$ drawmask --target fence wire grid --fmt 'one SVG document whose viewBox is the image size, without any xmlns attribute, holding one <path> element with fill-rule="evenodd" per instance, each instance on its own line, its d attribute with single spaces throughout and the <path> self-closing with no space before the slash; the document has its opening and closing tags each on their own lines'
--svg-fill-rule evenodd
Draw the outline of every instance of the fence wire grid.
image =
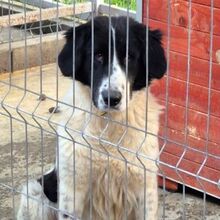
<svg viewBox="0 0 220 220">
<path fill-rule="evenodd" d="M 125 74 L 128 75 L 129 17 L 136 18 L 142 18 L 146 26 L 146 42 L 148 42 L 148 26 L 153 29 L 157 27 L 159 16 L 153 21 L 152 5 L 159 5 L 152 0 L 141 2 L 137 0 L 136 5 L 140 7 L 133 11 L 129 9 L 129 1 L 124 3 L 127 7 L 121 8 L 114 6 L 110 0 L 108 4 L 97 0 L 68 4 L 45 0 L 37 1 L 4 1 L 0 1 L 0 153 L 0 219 L 16 219 L 21 193 L 27 198 L 27 207 L 30 200 L 37 200 L 33 196 L 28 194 L 30 181 L 44 175 L 54 163 L 56 154 L 59 155 L 59 139 L 72 141 L 73 155 L 73 168 L 75 164 L 75 148 L 79 145 L 88 150 L 90 158 L 88 188 L 90 203 L 88 207 L 90 215 L 89 219 L 92 219 L 92 196 L 93 154 L 97 153 L 106 159 L 107 168 L 112 160 L 117 160 L 124 164 L 125 176 L 126 181 L 129 168 L 142 170 L 144 174 L 157 172 L 159 182 L 159 204 L 158 219 L 220 219 L 220 208 L 218 203 L 220 198 L 220 141 L 218 133 L 220 128 L 220 119 L 219 108 L 214 107 L 213 98 L 214 94 L 220 98 L 219 78 L 214 73 L 219 67 L 218 58 L 213 58 L 217 53 L 215 43 L 220 34 L 215 31 L 215 16 L 220 16 L 220 8 L 214 0 L 210 0 L 210 4 L 201 6 L 209 12 L 209 30 L 204 34 L 209 37 L 208 44 L 208 56 L 205 61 L 208 66 L 206 80 L 202 85 L 197 72 L 198 85 L 192 78 L 195 55 L 192 48 L 196 47 L 193 37 L 195 31 L 204 32 L 195 29 L 196 25 L 192 19 L 195 13 L 194 9 L 200 6 L 200 1 L 172 1 L 164 0 L 160 1 L 161 5 L 166 5 L 166 15 L 163 21 L 163 43 L 165 50 L 167 62 L 167 70 L 163 79 L 152 83 L 152 90 L 158 98 L 158 102 L 164 107 L 160 119 L 159 133 L 150 132 L 148 118 L 149 99 L 148 91 L 151 87 L 147 88 L 143 103 L 145 110 L 145 126 L 141 128 L 130 125 L 128 121 L 128 111 L 124 122 L 113 120 L 108 113 L 100 114 L 96 113 L 91 98 L 90 109 L 85 109 L 81 106 L 76 106 L 75 103 L 79 98 L 75 92 L 77 86 L 74 74 L 72 80 L 62 76 L 58 66 L 58 55 L 64 44 L 63 32 L 73 26 L 73 40 L 76 26 L 91 20 L 91 28 L 92 52 L 94 48 L 94 18 L 98 15 L 105 15 L 109 17 L 123 15 L 127 17 L 126 34 L 126 62 Z M 174 6 L 186 3 L 187 18 L 188 23 L 183 27 L 187 37 L 185 47 L 185 70 L 184 77 L 175 76 L 172 69 L 173 65 L 172 58 L 180 52 L 175 51 L 172 40 L 175 42 L 173 28 L 178 25 L 173 23 Z M 142 149 L 144 141 L 150 136 L 158 138 L 160 147 L 156 159 L 146 155 Z M 206 91 L 205 105 L 204 110 L 192 105 L 192 97 L 201 94 L 192 94 L 193 86 Z M 102 119 L 105 126 L 98 136 L 86 132 L 94 117 Z M 122 142 L 131 130 L 141 135 L 143 139 L 139 140 L 136 147 L 123 146 Z M 106 134 L 112 123 L 122 129 L 121 137 L 116 141 L 106 140 Z M 71 127 L 71 123 L 79 112 L 86 112 L 87 118 L 79 131 Z M 57 205 L 51 203 L 47 204 L 41 200 L 35 202 L 42 203 L 42 207 L 49 207 L 57 213 L 68 214 Z M 64 97 L 69 86 L 73 95 L 71 103 L 67 103 Z M 158 170 L 150 170 L 143 161 L 148 161 L 155 164 Z M 108 44 L 111 49 L 111 19 L 109 19 L 109 35 Z M 180 87 L 182 82 L 184 94 L 180 94 L 172 89 Z M 191 189 L 201 193 L 195 197 L 187 192 Z M 101 149 L 94 148 L 91 143 L 96 142 L 100 143 Z M 62 109 L 67 110 L 68 114 L 63 122 Z M 175 91 L 180 96 L 181 102 L 175 101 Z M 128 106 L 128 89 L 126 85 L 126 106 Z M 21 186 L 27 184 L 27 192 L 22 191 Z M 141 219 L 147 219 L 145 207 Z M 91 67 L 91 79 L 94 75 L 93 61 Z M 124 219 L 128 219 L 126 203 Z M 37 219 L 46 219 L 42 208 L 42 215 Z M 111 50 L 109 50 L 108 60 L 111 64 Z M 109 153 L 108 147 L 114 149 L 116 153 Z M 111 183 L 108 175 L 107 188 L 109 189 Z M 179 193 L 169 192 L 169 187 Z M 74 139 L 76 135 L 80 136 L 82 140 Z M 91 60 L 94 61 L 94 54 L 91 52 Z M 109 64 L 108 71 L 109 79 L 111 70 Z M 145 72 L 148 77 L 148 63 Z M 144 188 L 144 202 L 146 199 L 146 192 Z M 210 202 L 210 198 L 215 198 L 214 202 Z M 146 188 L 146 177 L 143 182 Z M 175 79 L 179 84 L 175 87 Z M 126 192 L 129 184 L 125 184 Z M 150 50 L 147 43 L 146 51 Z M 72 49 L 75 51 L 75 41 Z M 92 97 L 93 84 L 90 93 Z M 59 133 L 59 129 L 66 132 Z M 59 165 L 59 158 L 55 162 Z M 73 73 L 76 68 L 73 64 Z M 30 214 L 32 209 L 28 206 Z M 72 219 L 77 219 L 73 214 Z M 105 202 L 108 205 L 108 198 Z"/>
</svg>

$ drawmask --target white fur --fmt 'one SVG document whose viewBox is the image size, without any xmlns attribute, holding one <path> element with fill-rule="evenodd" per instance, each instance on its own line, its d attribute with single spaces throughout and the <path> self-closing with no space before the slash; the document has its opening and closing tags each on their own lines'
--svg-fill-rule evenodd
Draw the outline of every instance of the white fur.
<svg viewBox="0 0 220 220">
<path fill-rule="evenodd" d="M 104 119 L 90 114 L 85 111 L 75 109 L 73 116 L 67 125 L 67 128 L 72 137 L 77 143 L 74 144 L 72 141 L 59 137 L 58 162 L 55 164 L 59 174 L 59 198 L 58 207 L 60 211 L 58 214 L 58 219 L 78 219 L 87 220 L 91 219 L 90 212 L 90 201 L 92 209 L 92 219 L 97 220 L 102 220 L 106 219 L 115 220 L 120 220 L 125 219 L 125 206 L 127 207 L 127 220 L 140 220 L 144 219 L 144 211 L 145 209 L 146 220 L 157 220 L 157 205 L 158 201 L 157 188 L 157 168 L 155 160 L 158 158 L 158 141 L 156 136 L 145 133 Z M 145 128 L 145 106 L 146 90 L 134 92 L 128 108 L 128 125 L 141 129 Z M 38 219 L 42 212 L 42 198 L 46 204 L 50 204 L 48 200 L 42 192 L 41 185 L 35 182 L 29 186 L 29 193 L 41 202 L 32 201 L 29 204 L 31 214 L 27 217 L 31 220 Z M 159 125 L 159 116 L 161 108 L 157 103 L 155 99 L 149 91 L 148 94 L 148 110 L 147 125 L 149 133 L 157 134 Z M 90 89 L 79 82 L 75 82 L 76 94 L 80 94 L 75 101 L 76 106 L 90 111 Z M 117 111 L 108 113 L 111 119 L 122 123 L 126 123 L 126 113 Z M 18 213 L 18 220 L 24 219 L 27 212 L 26 197 L 22 195 L 20 209 Z M 63 118 L 61 124 L 65 124 L 68 120 L 73 110 L 72 108 L 61 106 Z M 72 87 L 64 99 L 64 102 L 71 104 L 72 100 Z M 53 211 L 46 209 L 44 219 L 51 219 L 50 216 L 56 217 Z M 63 137 L 69 137 L 64 128 L 58 127 L 58 134 Z M 126 171 L 124 158 L 129 162 L 131 162 L 139 167 L 127 163 L 127 178 L 125 175 Z M 144 182 L 146 183 L 146 206 L 144 208 Z M 141 163 L 138 159 L 136 153 L 144 154 L 146 158 L 140 157 Z M 146 180 L 144 181 L 144 171 L 140 167 L 143 165 L 146 169 Z M 93 107 L 93 113 L 99 115 L 102 113 Z M 62 214 L 71 214 L 77 218 L 65 217 Z M 132 152 L 124 151 L 120 146 L 127 149 Z M 101 136 L 106 142 L 98 140 Z M 127 204 L 125 204 L 123 198 L 127 198 Z M 109 161 L 106 155 L 106 151 L 109 156 Z M 92 163 L 92 174 L 90 167 Z M 108 142 L 113 143 L 113 145 L 108 144 Z M 22 189 L 25 193 L 26 188 Z M 124 138 L 120 140 L 123 135 Z"/>
<path fill-rule="evenodd" d="M 59 208 L 63 211 L 74 215 L 83 219 L 89 219 L 90 193 L 91 189 L 93 201 L 92 200 L 93 219 L 97 220 L 106 219 L 108 215 L 110 219 L 123 219 L 123 212 L 125 208 L 122 199 L 127 191 L 127 197 L 128 219 L 143 219 L 144 206 L 143 208 L 144 173 L 142 169 L 134 166 L 128 165 L 127 184 L 125 180 L 125 163 L 114 157 L 122 158 L 117 147 L 112 146 L 103 142 L 100 143 L 98 138 L 102 135 L 103 139 L 116 145 L 126 130 L 126 134 L 119 145 L 134 152 L 134 154 L 120 150 L 127 161 L 141 166 L 140 162 L 137 158 L 135 152 L 139 149 L 142 154 L 151 159 L 141 159 L 147 170 L 153 171 L 146 173 L 146 219 L 152 220 L 157 219 L 157 179 L 156 175 L 157 167 L 155 161 L 158 155 L 158 142 L 157 137 L 149 134 L 145 137 L 144 133 L 131 128 L 127 129 L 126 127 L 89 114 L 83 111 L 77 110 L 75 115 L 71 120 L 68 125 L 70 129 L 77 131 L 82 131 L 82 133 L 70 131 L 73 139 L 79 143 L 74 145 L 71 141 L 61 138 L 59 140 L 59 168 L 58 166 L 60 183 L 59 192 Z M 145 105 L 146 89 L 133 93 L 133 98 L 130 102 L 128 109 L 128 124 L 134 127 L 141 129 L 145 128 Z M 156 135 L 158 131 L 160 108 L 150 92 L 148 94 L 148 131 Z M 89 110 L 90 106 L 86 103 L 90 103 L 89 89 L 80 83 L 76 83 L 79 90 L 75 93 L 81 95 L 76 106 Z M 125 123 L 126 116 L 125 112 L 110 112 L 111 119 L 120 122 Z M 109 198 L 110 210 L 109 214 L 105 204 Z M 67 135 L 65 130 L 59 129 L 58 132 L 63 136 Z M 107 163 L 106 150 L 110 156 L 109 163 Z M 100 114 L 97 109 L 93 109 L 95 114 Z M 90 168 L 92 160 L 92 174 L 90 174 Z M 93 150 L 91 159 L 90 151 L 91 147 Z M 58 219 L 63 219 L 62 213 Z M 107 190 L 108 180 L 110 185 Z M 62 115 L 68 115 L 67 111 Z M 89 186 L 92 181 L 92 188 Z M 73 197 L 75 188 L 75 198 Z M 75 165 L 75 171 L 72 169 Z M 109 195 L 106 194 L 109 189 Z M 74 185 L 73 180 L 75 180 L 75 187 Z M 73 156 L 75 153 L 75 161 Z M 143 144 L 141 148 L 138 148 Z"/>
<path fill-rule="evenodd" d="M 113 55 L 112 74 L 108 77 L 104 78 L 99 89 L 98 105 L 99 109 L 103 110 L 103 111 L 108 109 L 108 106 L 106 106 L 101 95 L 103 90 L 113 90 L 118 91 L 122 94 L 122 98 L 120 103 L 117 106 L 118 110 L 121 111 L 125 110 L 126 108 L 126 102 L 127 96 L 129 101 L 130 93 L 130 84 L 128 80 L 126 80 L 126 75 L 125 70 L 124 72 L 119 64 L 119 63 L 116 50 L 116 40 L 115 31 L 113 27 L 110 29 L 112 30 L 113 44 Z M 126 91 L 127 89 L 127 93 L 126 95 Z M 126 85 L 127 83 L 127 87 Z"/>
<path fill-rule="evenodd" d="M 17 215 L 17 219 L 20 220 L 37 220 L 42 219 L 51 220 L 56 219 L 56 211 L 49 207 L 54 206 L 56 205 L 49 201 L 42 191 L 42 186 L 35 180 L 29 181 L 28 186 L 28 188 L 25 184 L 22 189 L 22 193 L 20 201 L 19 208 Z M 27 194 L 27 187 L 28 189 L 28 197 Z"/>
</svg>

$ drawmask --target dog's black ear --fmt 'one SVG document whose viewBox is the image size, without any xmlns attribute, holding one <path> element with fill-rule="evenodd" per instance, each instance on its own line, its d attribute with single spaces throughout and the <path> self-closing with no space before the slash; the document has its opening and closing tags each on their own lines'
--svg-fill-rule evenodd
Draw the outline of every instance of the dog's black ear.
<svg viewBox="0 0 220 220">
<path fill-rule="evenodd" d="M 73 40 L 74 42 L 73 33 L 73 28 L 69 29 L 65 34 L 66 42 L 58 57 L 58 64 L 61 71 L 64 76 L 68 76 L 72 77 L 73 75 L 73 65 L 75 64 L 75 74 L 77 75 L 80 70 L 80 69 L 83 64 L 83 55 L 84 57 L 83 48 L 86 41 L 87 43 L 87 37 L 89 37 L 89 33 L 88 35 L 89 30 L 89 26 L 88 24 L 84 24 L 75 28 L 75 63 L 72 63 L 74 62 L 73 57 Z"/>
<path fill-rule="evenodd" d="M 149 83 L 154 79 L 158 79 L 162 78 L 165 73 L 167 68 L 167 64 L 164 50 L 162 44 L 161 39 L 162 41 L 162 34 L 160 30 L 153 30 L 153 31 L 149 29 L 148 32 L 148 83 Z M 146 28 L 144 25 L 140 24 L 136 27 L 136 32 L 138 35 L 139 40 L 140 44 L 141 52 L 139 64 L 140 67 L 136 78 L 134 84 L 135 82 L 134 88 L 139 89 L 146 86 L 146 61 L 147 63 L 146 54 Z"/>
<path fill-rule="evenodd" d="M 154 78 L 158 79 L 162 78 L 165 72 L 166 72 L 167 64 L 164 50 L 161 42 L 162 38 L 162 34 L 160 30 L 155 30 L 153 31 L 149 30 L 149 39 L 148 54 L 149 72 L 151 79 L 155 79 Z M 146 57 L 146 52 L 144 52 L 144 56 Z M 146 63 L 146 59 L 145 57 L 145 61 Z"/>
</svg>

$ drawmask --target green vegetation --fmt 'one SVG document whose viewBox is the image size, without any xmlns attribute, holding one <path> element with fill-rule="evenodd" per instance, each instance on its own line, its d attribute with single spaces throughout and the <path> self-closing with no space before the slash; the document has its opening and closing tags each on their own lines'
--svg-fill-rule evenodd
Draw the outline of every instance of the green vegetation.
<svg viewBox="0 0 220 220">
<path fill-rule="evenodd" d="M 127 0 L 105 0 L 103 1 L 107 4 L 117 5 L 115 6 L 126 8 L 128 7 L 128 1 L 129 3 L 129 9 L 135 10 L 136 8 L 136 0 L 129 0 L 131 1 Z M 71 4 L 75 1 L 76 3 L 80 3 L 88 1 L 86 0 L 53 0 L 56 1 L 61 2 L 67 4 Z"/>
<path fill-rule="evenodd" d="M 129 0 L 131 1 L 127 0 L 109 0 L 111 1 L 107 0 L 105 0 L 103 1 L 107 4 L 112 3 L 110 4 L 115 5 L 119 7 L 127 8 L 128 6 L 128 1 L 129 3 L 129 8 L 133 10 L 137 9 L 136 8 L 136 0 Z"/>
</svg>

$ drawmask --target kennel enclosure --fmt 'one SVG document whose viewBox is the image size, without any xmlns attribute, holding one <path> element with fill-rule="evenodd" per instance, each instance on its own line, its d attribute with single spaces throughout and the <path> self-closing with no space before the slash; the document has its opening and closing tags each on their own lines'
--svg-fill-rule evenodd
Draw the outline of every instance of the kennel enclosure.
<svg viewBox="0 0 220 220">
<path fill-rule="evenodd" d="M 174 0 L 170 1 L 164 0 L 137 1 L 136 13 L 130 10 L 129 15 L 153 28 L 160 28 L 164 34 L 163 43 L 166 49 L 166 55 L 168 59 L 168 67 L 167 76 L 161 81 L 155 81 L 151 89 L 165 108 L 160 120 L 160 132 L 158 136 L 161 149 L 158 164 L 160 168 L 159 179 L 160 187 L 166 182 L 166 188 L 174 190 L 178 189 L 177 183 L 196 189 L 204 193 L 204 202 L 207 194 L 220 199 L 220 73 L 220 2 L 208 0 Z M 16 133 L 10 125 L 14 120 L 18 120 L 25 125 L 17 128 L 23 130 L 29 128 L 28 122 L 40 129 L 55 133 L 53 127 L 49 125 L 51 115 L 45 112 L 52 106 L 57 105 L 57 100 L 64 91 L 56 87 L 57 82 L 65 79 L 58 77 L 50 83 L 49 77 L 58 72 L 57 67 L 50 63 L 56 62 L 58 50 L 63 46 L 64 40 L 62 34 L 64 30 L 73 25 L 72 9 L 76 11 L 76 21 L 80 23 L 91 17 L 91 11 L 95 10 L 94 14 L 108 14 L 110 10 L 108 4 L 76 3 L 75 10 L 73 6 L 59 5 L 55 2 L 52 8 L 47 8 L 48 1 L 28 1 L 33 4 L 28 5 L 26 0 L 19 4 L 14 1 L 1 1 L 0 34 L 0 83 L 5 86 L 1 93 L 1 116 L 8 120 L 8 144 L 15 147 Z M 51 88 L 47 93 L 50 104 L 44 104 L 39 100 L 39 96 L 49 84 Z M 128 11 L 117 7 L 112 7 L 111 11 L 112 15 L 127 15 Z M 13 184 L 0 180 L 1 184 L 10 188 L 13 195 Z M 40 81 L 37 72 L 37 67 L 42 77 L 42 86 L 37 86 Z M 10 96 L 18 97 L 19 101 L 11 102 Z M 35 58 L 36 51 L 42 55 L 40 60 Z M 19 32 L 19 37 L 14 34 L 14 26 Z M 15 168 L 12 163 L 7 165 L 11 167 L 11 174 Z M 37 102 L 29 108 L 29 101 Z M 39 9 L 39 2 L 45 6 Z M 39 138 L 43 139 L 44 134 L 40 134 Z M 18 76 L 24 76 L 19 82 Z M 8 29 L 5 33 L 3 39 L 3 30 Z M 6 13 L 13 11 L 10 16 Z M 42 149 L 35 146 L 37 151 Z M 68 86 L 68 81 L 63 83 Z M 34 170 L 30 164 L 30 170 Z M 13 177 L 19 177 L 19 173 Z M 55 90 L 58 95 L 53 94 Z M 42 65 L 47 65 L 42 69 Z M 28 81 L 32 73 L 32 78 Z M 38 168 L 38 173 L 42 172 Z"/>
</svg>

